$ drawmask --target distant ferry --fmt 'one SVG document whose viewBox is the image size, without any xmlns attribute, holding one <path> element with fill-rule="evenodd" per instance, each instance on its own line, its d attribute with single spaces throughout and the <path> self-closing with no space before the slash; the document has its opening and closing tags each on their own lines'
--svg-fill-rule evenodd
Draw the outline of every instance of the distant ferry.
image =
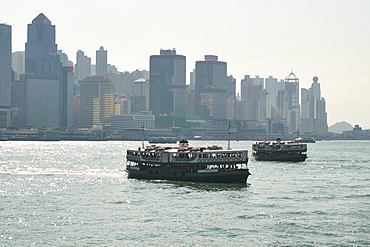
<svg viewBox="0 0 370 247">
<path fill-rule="evenodd" d="M 311 137 L 299 137 L 293 140 L 295 141 L 293 142 L 298 143 L 316 143 L 316 141 Z"/>
<path fill-rule="evenodd" d="M 175 137 L 152 137 L 150 138 L 149 139 L 149 143 L 175 143 L 177 142 L 177 138 Z"/>
<path fill-rule="evenodd" d="M 282 161 L 301 162 L 306 160 L 307 156 L 306 151 L 307 153 L 307 144 L 298 143 L 292 142 L 282 142 L 279 137 L 276 142 L 258 142 L 252 145 L 252 155 L 255 160 L 264 161 Z"/>
<path fill-rule="evenodd" d="M 250 175 L 247 165 L 248 159 L 248 150 L 224 150 L 220 147 L 216 146 L 207 147 L 188 147 L 188 140 L 181 140 L 178 147 L 163 147 L 154 145 L 148 146 L 144 149 L 139 148 L 136 150 L 127 150 L 126 160 L 127 160 L 126 170 L 129 178 L 157 180 L 187 181 L 196 182 L 219 183 L 227 183 L 246 184 L 248 176 Z"/>
</svg>

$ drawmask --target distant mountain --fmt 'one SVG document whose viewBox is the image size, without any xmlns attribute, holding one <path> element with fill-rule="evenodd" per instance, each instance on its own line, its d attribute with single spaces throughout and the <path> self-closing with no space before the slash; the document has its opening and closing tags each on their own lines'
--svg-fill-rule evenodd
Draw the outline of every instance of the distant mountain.
<svg viewBox="0 0 370 247">
<path fill-rule="evenodd" d="M 343 121 L 341 122 L 336 123 L 328 128 L 328 130 L 329 132 L 338 133 L 340 134 L 341 133 L 344 131 L 346 131 L 353 130 L 353 126 L 347 122 Z"/>
</svg>

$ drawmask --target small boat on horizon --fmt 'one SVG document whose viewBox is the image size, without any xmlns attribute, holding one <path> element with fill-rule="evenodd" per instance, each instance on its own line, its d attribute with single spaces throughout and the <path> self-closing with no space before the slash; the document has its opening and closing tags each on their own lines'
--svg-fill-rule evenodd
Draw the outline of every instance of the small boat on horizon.
<svg viewBox="0 0 370 247">
<path fill-rule="evenodd" d="M 169 136 L 165 136 L 163 137 L 153 137 L 149 138 L 149 143 L 175 143 L 177 142 L 177 138 L 175 137 Z"/>
<path fill-rule="evenodd" d="M 315 143 L 317 142 L 313 139 L 315 138 L 309 137 L 299 137 L 295 139 L 294 138 L 293 142 L 298 143 Z"/>
</svg>

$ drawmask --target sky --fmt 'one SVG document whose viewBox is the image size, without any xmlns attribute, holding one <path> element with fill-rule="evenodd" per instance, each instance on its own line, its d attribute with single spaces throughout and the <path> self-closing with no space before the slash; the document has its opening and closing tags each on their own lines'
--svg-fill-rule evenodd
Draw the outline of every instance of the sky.
<svg viewBox="0 0 370 247">
<path fill-rule="evenodd" d="M 13 33 L 12 42 L 13 51 L 24 51 L 27 34 L 27 27 L 38 14 L 44 13 L 56 28 L 56 41 L 58 48 L 66 53 L 71 61 L 75 62 L 77 50 L 82 50 L 95 62 L 95 53 L 102 45 L 108 52 L 108 63 L 116 66 L 119 71 L 149 70 L 149 56 L 159 54 L 160 49 L 176 49 L 177 54 L 186 56 L 187 70 L 187 78 L 189 82 L 189 74 L 195 67 L 195 61 L 204 60 L 204 55 L 217 55 L 220 61 L 228 62 L 228 75 L 233 75 L 237 82 L 237 90 L 240 86 L 240 81 L 246 75 L 265 77 L 271 76 L 283 80 L 292 70 L 300 80 L 300 87 L 307 88 L 311 86 L 313 77 L 317 76 L 321 85 L 321 95 L 326 99 L 329 126 L 341 121 L 345 121 L 353 125 L 358 124 L 363 128 L 370 129 L 370 27 L 370 0 L 230 0 L 226 1 L 204 0 L 69 0 L 60 1 L 40 0 L 0 0 L 0 23 L 11 24 Z"/>
</svg>

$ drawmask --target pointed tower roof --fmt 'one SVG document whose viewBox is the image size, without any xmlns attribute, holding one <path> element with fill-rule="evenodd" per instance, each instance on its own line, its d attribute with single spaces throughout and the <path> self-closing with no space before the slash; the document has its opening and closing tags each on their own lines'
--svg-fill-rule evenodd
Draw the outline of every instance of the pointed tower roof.
<svg viewBox="0 0 370 247">
<path fill-rule="evenodd" d="M 51 25 L 51 21 L 42 13 L 40 13 L 34 20 L 33 18 L 32 24 L 40 24 Z"/>
<path fill-rule="evenodd" d="M 293 73 L 293 69 L 292 71 L 285 79 L 286 82 L 295 83 L 299 83 L 299 78 Z"/>
</svg>

